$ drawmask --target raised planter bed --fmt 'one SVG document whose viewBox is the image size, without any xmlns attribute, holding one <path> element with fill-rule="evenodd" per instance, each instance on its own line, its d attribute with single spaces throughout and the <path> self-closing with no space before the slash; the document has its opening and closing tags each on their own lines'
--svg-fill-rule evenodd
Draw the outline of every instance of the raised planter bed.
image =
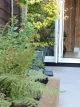
<svg viewBox="0 0 80 107">
<path fill-rule="evenodd" d="M 58 107 L 59 101 L 59 92 L 60 84 L 60 80 L 56 78 L 49 78 L 49 82 L 48 82 L 47 86 L 49 90 L 43 93 L 42 97 L 39 104 L 39 107 Z"/>
<path fill-rule="evenodd" d="M 60 80 L 56 78 L 49 78 L 47 85 L 46 84 L 47 89 L 43 94 L 40 100 L 40 102 L 38 106 L 39 107 L 58 107 L 59 101 L 59 92 L 60 84 Z M 17 104 L 13 103 L 10 107 L 27 107 L 27 105 L 25 104 Z"/>
</svg>

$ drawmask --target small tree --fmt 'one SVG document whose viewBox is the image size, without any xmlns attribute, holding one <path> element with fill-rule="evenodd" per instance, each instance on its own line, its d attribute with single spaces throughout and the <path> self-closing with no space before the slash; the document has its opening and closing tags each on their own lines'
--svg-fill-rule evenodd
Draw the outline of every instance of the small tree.
<svg viewBox="0 0 80 107">
<path fill-rule="evenodd" d="M 20 6 L 25 7 L 26 7 L 25 3 L 26 4 L 27 3 L 27 11 L 28 11 L 27 15 L 27 19 L 32 22 L 35 27 L 36 31 L 35 36 L 34 34 L 34 39 L 36 43 L 36 45 L 45 46 L 53 46 L 54 42 L 52 35 L 54 31 L 55 20 L 58 18 L 59 14 L 59 8 L 58 4 L 56 0 L 17 0 L 17 2 Z"/>
</svg>

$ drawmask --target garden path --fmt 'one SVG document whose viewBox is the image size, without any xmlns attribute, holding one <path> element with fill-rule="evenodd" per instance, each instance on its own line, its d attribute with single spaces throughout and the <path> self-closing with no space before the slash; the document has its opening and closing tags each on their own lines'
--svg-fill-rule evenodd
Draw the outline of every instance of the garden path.
<svg viewBox="0 0 80 107">
<path fill-rule="evenodd" d="M 54 77 L 56 77 L 60 78 L 60 94 L 59 103 L 59 107 L 80 107 L 80 67 L 54 67 L 56 66 L 50 67 L 46 66 L 45 68 L 50 71 L 53 71 L 54 75 Z"/>
</svg>

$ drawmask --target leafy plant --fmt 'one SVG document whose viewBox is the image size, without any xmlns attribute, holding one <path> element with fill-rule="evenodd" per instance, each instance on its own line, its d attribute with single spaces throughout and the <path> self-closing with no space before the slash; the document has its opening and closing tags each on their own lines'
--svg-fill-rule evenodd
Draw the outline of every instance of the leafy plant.
<svg viewBox="0 0 80 107">
<path fill-rule="evenodd" d="M 0 107 L 10 107 L 11 103 L 9 101 L 2 99 L 0 99 Z"/>
<path fill-rule="evenodd" d="M 12 107 L 16 107 L 17 104 L 20 105 L 26 104 L 29 107 L 37 107 L 39 100 L 44 90 L 46 85 L 41 81 L 47 78 L 47 77 L 43 75 L 41 69 L 40 70 L 40 72 L 37 72 L 34 70 L 32 68 L 34 62 L 35 56 L 35 49 L 34 44 L 38 44 L 38 47 L 44 44 L 46 44 L 44 46 L 48 45 L 50 46 L 54 44 L 54 42 L 53 40 L 51 41 L 50 37 L 52 37 L 54 26 L 54 22 L 58 15 L 58 8 L 55 0 L 54 1 L 52 0 L 44 1 L 46 0 L 28 0 L 30 1 L 22 0 L 16 0 L 19 5 L 24 6 L 26 3 L 27 1 L 27 8 L 28 12 L 27 17 L 27 22 L 25 19 L 22 24 L 21 22 L 21 26 L 20 28 L 16 27 L 17 25 L 17 19 L 16 21 L 14 17 L 13 20 L 13 24 L 9 25 L 8 25 L 1 31 L 0 32 L 1 37 L 0 40 L 0 93 L 2 93 L 0 99 L 0 106 L 3 107 L 7 107 L 11 106 Z M 38 68 L 43 68 L 43 63 L 38 60 L 39 61 L 37 66 L 40 67 Z"/>
<path fill-rule="evenodd" d="M 42 0 L 38 0 L 38 2 L 37 2 L 34 0 L 36 2 L 30 3 L 28 5 L 28 12 L 27 16 L 28 18 L 34 25 L 37 30 L 36 36 L 35 34 L 34 36 L 34 40 L 37 46 L 39 47 L 52 46 L 54 45 L 54 41 L 53 37 L 55 26 L 55 20 L 58 18 L 59 14 L 59 8 L 56 0 L 47 0 L 49 1 Z"/>
<path fill-rule="evenodd" d="M 22 7 L 26 7 L 26 3 L 28 3 L 26 1 L 28 0 L 15 0 L 17 3 L 18 4 Z"/>
<path fill-rule="evenodd" d="M 39 74 L 36 75 L 35 73 L 34 71 L 34 73 L 36 76 L 36 78 L 33 76 L 32 78 L 31 74 L 32 75 L 30 72 L 30 76 L 31 77 L 24 75 L 26 76 L 22 75 L 18 75 L 10 73 L 2 74 L 0 77 L 0 90 L 1 88 L 0 92 L 1 90 L 3 94 L 4 92 L 6 96 L 5 97 L 7 100 L 10 99 L 10 101 L 20 103 L 28 103 L 28 102 L 32 103 L 32 106 L 35 102 L 35 105 L 37 104 L 38 104 L 38 100 L 40 99 L 41 95 L 45 88 L 45 85 L 40 83 L 39 81 L 35 82 L 37 81 L 34 81 L 38 79 L 37 75 L 40 76 Z M 34 106 L 35 107 L 37 106 Z"/>
<path fill-rule="evenodd" d="M 25 22 L 19 32 L 18 33 L 15 29 L 15 26 L 10 26 L 9 25 L 8 30 L 0 39 L 0 69 L 3 71 L 8 72 L 12 72 L 12 71 L 16 73 L 19 72 L 17 73 L 25 71 L 26 68 L 27 70 L 30 69 L 31 66 L 33 62 L 34 56 L 34 47 L 33 47 L 31 42 L 30 42 L 32 38 L 32 33 L 33 35 L 34 28 L 29 21 L 28 23 Z"/>
<path fill-rule="evenodd" d="M 55 24 L 56 19 L 58 19 L 59 15 L 59 9 L 60 11 L 58 4 L 56 0 L 17 0 L 17 3 L 22 7 L 26 7 L 27 9 L 27 19 L 32 23 L 33 23 L 34 26 L 36 30 L 35 32 L 36 32 L 34 36 L 34 40 L 35 42 L 34 44 L 37 48 L 37 46 L 39 47 L 52 46 L 54 45 L 53 32 L 54 34 Z"/>
<path fill-rule="evenodd" d="M 38 102 L 45 88 L 45 84 L 44 84 L 39 81 L 38 80 L 39 77 L 42 77 L 43 74 L 37 73 L 32 70 L 31 72 L 31 70 L 33 63 L 33 61 L 35 57 L 35 48 L 33 46 L 33 37 L 32 37 L 35 30 L 34 31 L 34 26 L 29 22 L 24 21 L 26 22 L 22 23 L 22 27 L 21 27 L 18 32 L 16 26 L 15 28 L 16 23 L 15 22 L 13 26 L 8 26 L 7 31 L 6 29 L 5 33 L 2 33 L 2 35 L 0 39 L 0 93 L 2 93 L 0 97 L 0 103 L 1 107 L 5 107 L 5 103 L 7 106 L 8 107 L 14 103 L 11 102 L 14 102 L 16 104 L 25 104 L 25 102 L 28 107 L 37 107 Z"/>
</svg>

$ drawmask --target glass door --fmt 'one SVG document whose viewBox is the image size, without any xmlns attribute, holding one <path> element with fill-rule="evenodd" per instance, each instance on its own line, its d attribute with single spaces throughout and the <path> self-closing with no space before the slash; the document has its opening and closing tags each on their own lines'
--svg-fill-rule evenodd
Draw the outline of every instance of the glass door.
<svg viewBox="0 0 80 107">
<path fill-rule="evenodd" d="M 48 47 L 47 49 L 46 48 L 44 52 L 45 52 L 45 55 L 44 55 L 45 57 L 44 57 L 44 62 L 54 62 L 54 63 L 57 63 L 59 59 L 59 36 L 60 36 L 61 32 L 60 32 L 61 30 L 60 29 L 62 29 L 62 25 L 60 24 L 61 23 L 61 19 L 62 19 L 62 11 L 60 12 L 60 18 L 55 22 L 55 33 L 53 34 L 53 38 L 52 38 L 54 40 L 54 45 L 52 47 Z M 61 2 L 62 0 L 57 0 L 58 1 L 58 3 L 61 6 L 61 10 L 62 10 Z M 61 45 L 61 44 L 60 45 Z M 61 53 L 61 52 L 60 52 Z M 61 54 L 60 55 L 61 55 Z"/>
<path fill-rule="evenodd" d="M 55 32 L 52 37 L 52 39 L 54 42 L 53 46 L 47 47 L 45 47 L 43 52 L 44 56 L 44 62 L 53 62 L 57 63 L 58 58 L 57 60 L 58 56 L 57 58 L 58 55 L 57 52 L 58 54 L 58 32 L 59 34 L 58 29 L 59 23 L 58 19 L 55 23 Z"/>
</svg>

